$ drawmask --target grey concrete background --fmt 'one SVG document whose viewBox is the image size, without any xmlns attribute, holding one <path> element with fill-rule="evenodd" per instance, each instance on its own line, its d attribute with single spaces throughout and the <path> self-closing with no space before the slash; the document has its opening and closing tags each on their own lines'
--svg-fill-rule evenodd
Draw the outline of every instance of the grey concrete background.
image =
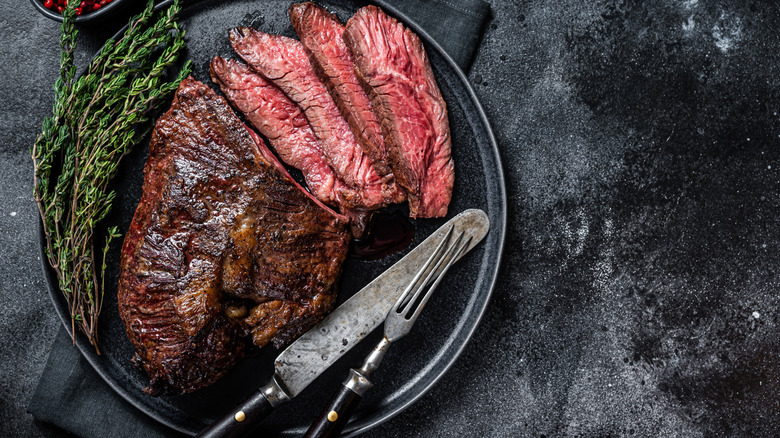
<svg viewBox="0 0 780 438">
<path fill-rule="evenodd" d="M 771 1 L 702 0 L 492 1 L 493 14 L 469 77 L 489 117 L 498 140 L 507 177 L 510 223 L 501 277 L 487 315 L 467 349 L 444 379 L 416 405 L 369 434 L 373 436 L 593 436 L 776 436 L 780 427 L 780 340 L 778 336 L 780 237 L 780 9 Z M 25 411 L 59 324 L 45 291 L 38 255 L 29 148 L 52 104 L 51 86 L 57 74 L 56 24 L 38 15 L 27 1 L 0 0 L 1 76 L 0 163 L 0 436 L 62 437 L 61 431 L 35 421 Z M 92 29 L 82 37 L 77 59 L 82 65 L 109 29 Z"/>
</svg>

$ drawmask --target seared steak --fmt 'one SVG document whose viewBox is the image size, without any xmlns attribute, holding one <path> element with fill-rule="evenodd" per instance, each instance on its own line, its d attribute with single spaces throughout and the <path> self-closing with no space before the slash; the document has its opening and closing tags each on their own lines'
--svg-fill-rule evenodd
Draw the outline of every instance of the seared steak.
<svg viewBox="0 0 780 438">
<path fill-rule="evenodd" d="M 257 345 L 282 345 L 305 330 L 331 308 L 335 296 L 334 287 L 347 251 L 347 219 L 327 209 L 298 186 L 266 147 L 240 121 L 225 102 L 208 87 L 190 78 L 182 81 L 170 110 L 159 119 L 152 134 L 149 158 L 145 166 L 143 194 L 123 244 L 118 292 L 119 312 L 137 353 L 133 360 L 147 372 L 151 383 L 145 391 L 153 394 L 190 392 L 217 381 L 244 353 L 249 332 Z"/>
<path fill-rule="evenodd" d="M 336 203 L 338 190 L 349 190 L 345 183 L 339 179 L 328 165 L 315 136 L 301 110 L 275 86 L 241 62 L 215 57 L 210 64 L 211 79 L 220 86 L 222 91 L 233 105 L 246 116 L 247 120 L 265 136 L 284 162 L 302 171 L 311 192 L 320 200 L 327 203 Z"/>
<path fill-rule="evenodd" d="M 329 165 L 342 180 L 349 186 L 360 192 L 365 209 L 375 209 L 388 204 L 403 201 L 403 194 L 392 179 L 381 179 L 368 156 L 364 152 L 323 84 L 316 75 L 300 42 L 283 36 L 270 35 L 249 27 L 242 27 L 230 30 L 230 40 L 235 51 L 256 71 L 279 87 L 284 93 L 302 109 L 319 143 Z"/>
<path fill-rule="evenodd" d="M 335 174 L 328 164 L 318 142 L 301 110 L 275 86 L 245 64 L 238 61 L 215 57 L 210 64 L 211 79 L 219 85 L 231 103 L 246 116 L 247 120 L 266 137 L 284 162 L 302 171 L 307 184 L 312 193 L 324 203 L 338 205 L 341 212 L 351 219 L 351 227 L 354 237 L 359 238 L 364 234 L 368 213 L 363 206 L 368 202 L 361 198 L 362 193 L 351 188 Z"/>
<path fill-rule="evenodd" d="M 446 215 L 452 192 L 454 180 L 454 166 L 451 156 L 451 143 L 446 106 L 436 82 L 426 53 L 419 37 L 410 30 L 375 6 L 367 6 L 358 10 L 346 25 L 343 37 L 354 56 L 357 75 L 370 97 L 380 122 L 392 168 L 397 180 L 406 190 L 412 217 L 438 217 Z"/>
<path fill-rule="evenodd" d="M 369 156 L 378 172 L 383 177 L 392 175 L 379 123 L 368 96 L 361 86 L 355 73 L 353 56 L 342 39 L 344 25 L 332 14 L 322 7 L 313 3 L 292 4 L 288 12 L 293 26 L 305 50 L 314 69 L 327 88 L 365 153 Z"/>
</svg>

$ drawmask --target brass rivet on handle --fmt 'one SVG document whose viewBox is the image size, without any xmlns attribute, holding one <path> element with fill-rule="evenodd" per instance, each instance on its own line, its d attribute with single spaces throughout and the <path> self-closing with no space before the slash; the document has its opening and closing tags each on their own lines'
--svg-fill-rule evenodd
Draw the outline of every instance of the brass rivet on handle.
<svg viewBox="0 0 780 438">
<path fill-rule="evenodd" d="M 245 420 L 246 416 L 244 412 L 243 411 L 239 411 L 234 415 L 234 419 L 238 422 L 241 422 Z"/>
<path fill-rule="evenodd" d="M 330 411 L 327 417 L 328 421 L 333 422 L 335 422 L 338 418 L 338 413 L 335 411 Z"/>
</svg>

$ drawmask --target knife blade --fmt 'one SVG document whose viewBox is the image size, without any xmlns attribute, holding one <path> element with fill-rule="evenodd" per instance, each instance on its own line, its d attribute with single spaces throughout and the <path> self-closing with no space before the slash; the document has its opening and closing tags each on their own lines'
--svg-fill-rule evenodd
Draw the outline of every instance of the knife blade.
<svg viewBox="0 0 780 438">
<path fill-rule="evenodd" d="M 452 218 L 401 259 L 341 305 L 319 323 L 300 337 L 282 352 L 275 360 L 275 372 L 270 381 L 238 406 L 196 436 L 201 437 L 237 437 L 249 432 L 275 408 L 289 401 L 296 396 L 337 360 L 369 334 L 383 322 L 389 310 L 418 271 L 444 237 L 451 224 L 456 232 L 464 231 L 464 239 L 471 237 L 471 242 L 462 254 L 467 253 L 483 239 L 489 230 L 489 219 L 483 211 L 476 209 L 469 209 Z"/>
</svg>

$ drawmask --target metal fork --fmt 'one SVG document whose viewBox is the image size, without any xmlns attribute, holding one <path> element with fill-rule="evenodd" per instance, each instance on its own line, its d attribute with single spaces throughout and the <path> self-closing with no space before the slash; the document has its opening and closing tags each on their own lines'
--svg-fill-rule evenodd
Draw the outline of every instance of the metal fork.
<svg viewBox="0 0 780 438">
<path fill-rule="evenodd" d="M 338 436 L 348 421 L 365 392 L 374 385 L 367 379 L 379 366 L 391 343 L 408 334 L 429 299 L 448 270 L 470 244 L 471 237 L 462 243 L 464 233 L 460 232 L 451 243 L 454 227 L 450 227 L 444 238 L 404 291 L 387 315 L 384 324 L 384 337 L 369 354 L 360 368 L 350 370 L 350 375 L 305 434 L 303 438 L 317 438 Z M 429 288 L 425 287 L 432 282 Z"/>
</svg>

